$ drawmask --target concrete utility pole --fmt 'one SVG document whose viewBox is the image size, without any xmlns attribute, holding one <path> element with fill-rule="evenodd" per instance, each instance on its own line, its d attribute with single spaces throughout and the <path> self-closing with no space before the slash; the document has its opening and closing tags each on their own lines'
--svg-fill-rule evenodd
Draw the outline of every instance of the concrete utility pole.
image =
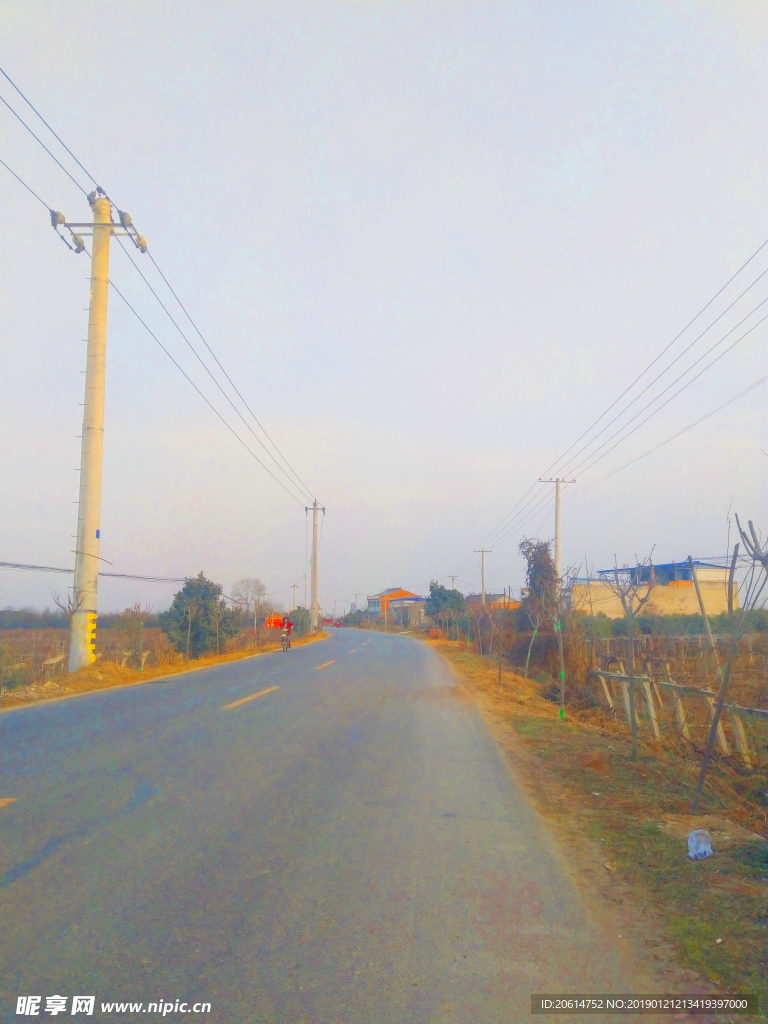
<svg viewBox="0 0 768 1024">
<path fill-rule="evenodd" d="M 487 553 L 492 553 L 492 549 L 475 549 L 475 553 L 481 553 L 481 597 L 482 603 L 484 606 L 486 602 L 485 583 L 485 574 L 484 555 Z"/>
<path fill-rule="evenodd" d="M 94 219 L 92 223 L 67 223 L 63 215 L 52 211 L 52 225 L 61 224 L 72 232 L 76 253 L 84 250 L 82 236 L 92 234 L 92 245 L 87 353 L 81 456 L 77 537 L 73 592 L 73 612 L 70 618 L 70 638 L 69 671 L 75 671 L 95 661 L 95 647 L 102 477 L 109 266 L 109 241 L 114 232 L 111 201 L 97 189 L 88 196 Z M 146 252 L 146 240 L 137 233 L 128 214 L 118 210 L 123 231 L 117 233 L 129 238 L 142 252 Z M 73 228 L 91 228 L 90 232 L 75 235 Z"/>
<path fill-rule="evenodd" d="M 559 477 L 554 479 L 544 480 L 540 479 L 539 482 L 548 483 L 554 483 L 556 487 L 555 498 L 555 548 L 554 559 L 556 575 L 558 582 L 560 578 L 560 540 L 561 536 L 560 525 L 561 493 L 561 484 L 575 483 L 575 479 L 569 480 Z"/>
<path fill-rule="evenodd" d="M 458 577 L 454 575 L 449 576 L 452 585 L 450 589 L 455 590 L 455 581 Z"/>
<path fill-rule="evenodd" d="M 291 585 L 292 595 L 292 602 L 291 611 L 294 611 L 296 608 L 296 601 L 295 594 L 297 587 L 298 589 L 298 584 Z"/>
<path fill-rule="evenodd" d="M 304 584 L 304 595 L 305 599 L 303 608 L 308 609 L 307 596 L 307 585 L 308 575 L 305 573 L 302 577 Z"/>
<path fill-rule="evenodd" d="M 319 617 L 318 600 L 318 551 L 319 547 L 318 530 L 318 511 L 325 513 L 325 508 L 320 506 L 315 498 L 311 507 L 313 515 L 313 538 L 311 572 L 311 626 L 314 632 L 317 630 Z"/>
</svg>

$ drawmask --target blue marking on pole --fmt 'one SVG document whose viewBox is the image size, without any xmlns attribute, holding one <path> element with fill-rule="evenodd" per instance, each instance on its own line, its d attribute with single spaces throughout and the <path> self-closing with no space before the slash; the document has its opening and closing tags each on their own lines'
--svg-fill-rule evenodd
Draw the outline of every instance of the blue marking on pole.
<svg viewBox="0 0 768 1024">
<path fill-rule="evenodd" d="M 100 539 L 100 529 L 97 529 L 96 532 L 96 538 L 99 539 Z"/>
</svg>

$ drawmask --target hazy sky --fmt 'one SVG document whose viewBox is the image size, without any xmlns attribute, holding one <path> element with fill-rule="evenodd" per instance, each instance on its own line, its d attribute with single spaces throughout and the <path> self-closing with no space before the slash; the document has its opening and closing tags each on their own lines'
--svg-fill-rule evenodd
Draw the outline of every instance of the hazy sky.
<svg viewBox="0 0 768 1024">
<path fill-rule="evenodd" d="M 477 547 L 548 468 L 625 389 L 768 237 L 766 86 L 768 9 L 764 3 L 503 2 L 48 2 L 0 2 L 0 63 L 149 240 L 151 251 L 255 413 L 327 512 L 322 535 L 320 598 L 327 610 L 391 585 L 423 590 L 458 570 L 464 592 L 479 586 Z M 204 571 L 227 588 L 240 576 L 258 575 L 283 603 L 305 571 L 305 511 L 252 460 L 113 293 L 110 299 L 101 554 L 119 572 L 180 576 Z M 4 256 L 0 290 L 1 560 L 60 566 L 73 564 L 89 267 L 55 238 L 44 209 L 0 166 Z M 765 384 L 649 457 L 605 481 L 600 479 L 762 377 L 767 321 L 591 470 L 580 466 L 563 502 L 563 563 L 604 565 L 653 552 L 657 561 L 725 553 L 728 506 L 766 527 Z M 77 221 L 90 217 L 86 199 L 5 108 L 0 108 L 0 156 L 51 205 Z M 117 246 L 112 244 L 111 277 L 223 415 L 249 437 Z M 520 536 L 553 536 L 551 505 L 487 543 L 488 587 L 521 586 Z M 768 274 L 596 443 L 595 447 L 768 296 Z M 768 246 L 653 368 L 661 371 L 768 266 Z M 44 606 L 68 578 L 4 571 L 0 604 Z M 104 581 L 100 610 L 120 610 L 139 595 L 160 608 L 171 599 L 173 587 Z M 46 131 L 3 79 L 0 93 L 38 131 Z M 768 303 L 698 366 L 702 367 L 768 311 Z M 91 183 L 59 147 L 55 153 L 85 188 Z M 145 255 L 139 262 L 154 285 L 163 283 Z"/>
</svg>

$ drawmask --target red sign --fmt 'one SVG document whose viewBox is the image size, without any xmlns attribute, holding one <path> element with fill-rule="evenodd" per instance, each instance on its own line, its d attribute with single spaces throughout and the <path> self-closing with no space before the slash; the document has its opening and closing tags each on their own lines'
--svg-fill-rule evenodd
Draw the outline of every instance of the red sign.
<svg viewBox="0 0 768 1024">
<path fill-rule="evenodd" d="M 276 615 L 271 615 L 265 618 L 265 628 L 270 629 L 278 629 L 282 628 L 283 622 L 282 616 Z"/>
</svg>

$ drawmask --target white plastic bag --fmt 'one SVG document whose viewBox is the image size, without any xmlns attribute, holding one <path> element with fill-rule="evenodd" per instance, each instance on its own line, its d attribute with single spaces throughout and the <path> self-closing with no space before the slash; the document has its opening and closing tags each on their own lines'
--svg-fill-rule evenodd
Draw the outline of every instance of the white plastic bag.
<svg viewBox="0 0 768 1024">
<path fill-rule="evenodd" d="M 690 833 L 688 837 L 688 857 L 695 860 L 704 859 L 713 855 L 713 851 L 711 847 L 711 837 L 707 830 L 700 829 Z"/>
</svg>

